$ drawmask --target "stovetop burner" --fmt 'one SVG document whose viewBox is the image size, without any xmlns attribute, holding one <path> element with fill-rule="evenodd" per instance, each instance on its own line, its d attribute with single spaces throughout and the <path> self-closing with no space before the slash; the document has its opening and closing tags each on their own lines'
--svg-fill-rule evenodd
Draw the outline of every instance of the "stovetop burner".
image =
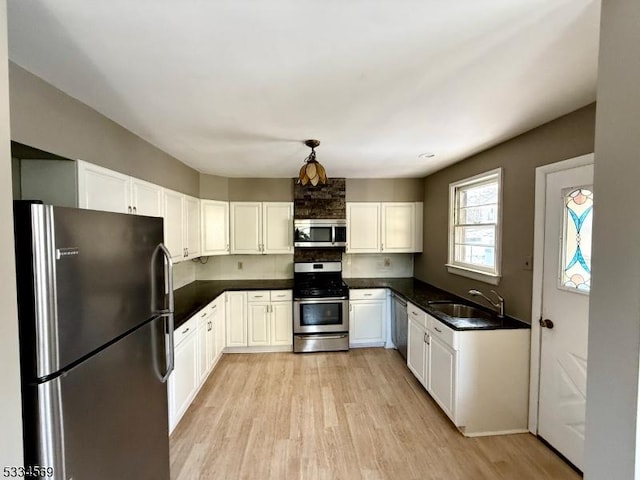
<svg viewBox="0 0 640 480">
<path fill-rule="evenodd" d="M 326 262 L 324 263 L 296 263 L 294 266 L 294 296 L 297 298 L 315 298 L 344 297 L 348 296 L 348 287 L 342 279 L 340 262 Z"/>
</svg>

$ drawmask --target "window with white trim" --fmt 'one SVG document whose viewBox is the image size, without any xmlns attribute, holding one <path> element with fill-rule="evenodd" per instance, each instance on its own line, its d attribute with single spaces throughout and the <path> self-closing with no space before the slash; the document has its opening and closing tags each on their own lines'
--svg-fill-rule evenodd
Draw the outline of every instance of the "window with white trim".
<svg viewBox="0 0 640 480">
<path fill-rule="evenodd" d="M 498 169 L 450 184 L 449 254 L 447 265 L 449 272 L 494 284 L 498 284 L 500 276 L 501 241 L 501 185 L 502 169 Z"/>
</svg>

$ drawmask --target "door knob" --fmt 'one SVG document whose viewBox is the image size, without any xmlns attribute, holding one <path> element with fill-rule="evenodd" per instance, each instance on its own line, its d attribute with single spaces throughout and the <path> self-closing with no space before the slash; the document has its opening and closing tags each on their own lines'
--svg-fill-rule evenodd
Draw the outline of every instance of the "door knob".
<svg viewBox="0 0 640 480">
<path fill-rule="evenodd" d="M 539 323 L 542 328 L 547 328 L 552 329 L 554 326 L 554 324 L 552 320 L 548 319 L 540 319 Z"/>
</svg>

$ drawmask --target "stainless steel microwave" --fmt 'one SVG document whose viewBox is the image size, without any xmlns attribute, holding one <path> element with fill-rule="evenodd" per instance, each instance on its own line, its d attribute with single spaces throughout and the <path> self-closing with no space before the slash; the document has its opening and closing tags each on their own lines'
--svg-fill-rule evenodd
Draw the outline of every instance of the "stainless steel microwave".
<svg viewBox="0 0 640 480">
<path fill-rule="evenodd" d="M 294 246 L 297 247 L 346 247 L 346 220 L 342 219 L 307 219 L 305 220 L 294 220 Z"/>
</svg>

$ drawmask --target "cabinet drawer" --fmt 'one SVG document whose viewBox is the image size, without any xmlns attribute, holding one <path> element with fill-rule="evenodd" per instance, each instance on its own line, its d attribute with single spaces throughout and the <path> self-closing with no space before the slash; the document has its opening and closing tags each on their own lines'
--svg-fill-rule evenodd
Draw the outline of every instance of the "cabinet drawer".
<svg viewBox="0 0 640 480">
<path fill-rule="evenodd" d="M 350 300 L 371 300 L 386 299 L 386 289 L 350 289 L 349 294 Z"/>
<path fill-rule="evenodd" d="M 272 302 L 279 301 L 292 301 L 292 290 L 271 290 L 270 294 L 270 298 Z"/>
<path fill-rule="evenodd" d="M 431 316 L 427 314 L 427 327 L 432 335 L 437 337 L 441 339 L 445 344 L 449 345 L 452 349 L 457 349 L 457 333 L 452 329 L 448 327 L 438 320 Z"/>
<path fill-rule="evenodd" d="M 407 301 L 407 311 L 408 317 L 414 320 L 419 324 L 425 328 L 427 328 L 427 314 L 422 310 L 418 307 Z"/>
<path fill-rule="evenodd" d="M 207 309 L 209 313 L 213 313 L 215 311 L 220 309 L 221 307 L 221 303 L 223 303 L 225 298 L 224 296 L 225 294 L 224 293 L 219 296 L 207 306 Z"/>
<path fill-rule="evenodd" d="M 270 302 L 270 291 L 266 290 L 262 291 L 249 291 L 247 294 L 247 300 L 250 302 Z"/>
<path fill-rule="evenodd" d="M 188 321 L 183 324 L 174 331 L 174 348 L 194 333 L 197 327 L 198 315 L 203 312 L 199 312 L 196 316 L 191 317 Z"/>
</svg>

